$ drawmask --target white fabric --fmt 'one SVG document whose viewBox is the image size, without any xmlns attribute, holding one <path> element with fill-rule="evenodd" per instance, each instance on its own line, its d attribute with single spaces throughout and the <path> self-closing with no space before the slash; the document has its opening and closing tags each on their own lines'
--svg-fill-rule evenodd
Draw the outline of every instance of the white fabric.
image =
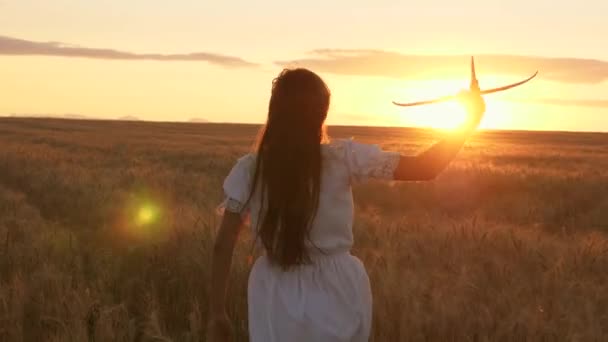
<svg viewBox="0 0 608 342">
<path fill-rule="evenodd" d="M 399 160 L 399 153 L 382 151 L 378 146 L 358 143 L 352 140 L 336 140 L 322 146 L 322 171 L 319 207 L 310 232 L 310 240 L 325 253 L 322 254 L 309 243 L 310 253 L 313 257 L 313 264 L 301 266 L 286 272 L 271 265 L 265 256 L 258 257 L 249 276 L 248 295 L 250 342 L 309 341 L 367 341 L 370 333 L 372 314 L 372 299 L 368 276 L 362 263 L 349 253 L 353 243 L 352 225 L 353 221 L 353 202 L 351 186 L 354 182 L 361 182 L 371 178 L 390 180 Z M 249 154 L 239 159 L 224 182 L 225 201 L 222 207 L 229 211 L 238 212 L 248 216 L 254 233 L 261 204 L 258 196 L 254 195 L 246 206 L 255 167 L 255 155 Z"/>
</svg>

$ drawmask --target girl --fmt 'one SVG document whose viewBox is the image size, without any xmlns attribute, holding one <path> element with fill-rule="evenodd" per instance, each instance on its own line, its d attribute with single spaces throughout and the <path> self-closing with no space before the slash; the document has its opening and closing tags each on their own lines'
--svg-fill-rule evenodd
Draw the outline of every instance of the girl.
<svg viewBox="0 0 608 342">
<path fill-rule="evenodd" d="M 470 117 L 461 129 L 417 156 L 403 156 L 396 152 L 384 151 L 377 146 L 346 140 L 326 141 L 324 125 L 330 103 L 330 91 L 321 78 L 311 71 L 299 68 L 282 72 L 273 82 L 267 121 L 255 151 L 240 158 L 225 180 L 223 187 L 226 198 L 222 206 L 224 214 L 214 247 L 207 340 L 211 342 L 232 340 L 232 334 L 225 306 L 227 286 L 233 251 L 239 232 L 246 221 L 250 222 L 257 243 L 265 252 L 254 264 L 248 280 L 248 322 L 250 342 L 313 341 L 367 341 L 370 335 L 372 316 L 372 299 L 368 277 L 362 263 L 349 252 L 352 245 L 353 204 L 351 185 L 369 178 L 405 181 L 426 181 L 434 179 L 456 155 L 469 135 L 478 125 L 485 111 L 485 105 L 480 95 L 465 91 L 460 94 Z"/>
</svg>

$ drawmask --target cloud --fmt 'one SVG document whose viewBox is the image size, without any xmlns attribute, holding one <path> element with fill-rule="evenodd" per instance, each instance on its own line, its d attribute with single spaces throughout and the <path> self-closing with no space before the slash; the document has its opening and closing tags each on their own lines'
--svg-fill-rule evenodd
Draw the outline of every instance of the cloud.
<svg viewBox="0 0 608 342">
<path fill-rule="evenodd" d="M 507 100 L 509 101 L 526 103 L 539 104 L 553 105 L 560 106 L 577 106 L 581 107 L 604 108 L 608 108 L 608 99 L 569 99 L 547 98 L 508 98 Z"/>
<path fill-rule="evenodd" d="M 224 55 L 204 52 L 198 52 L 183 54 L 163 54 L 155 53 L 143 54 L 110 49 L 92 48 L 71 45 L 59 42 L 38 42 L 20 39 L 4 36 L 0 36 L 0 55 L 29 55 L 48 56 L 77 57 L 112 60 L 143 60 L 166 61 L 202 61 L 226 67 L 251 67 L 257 65 L 238 57 Z"/>
<path fill-rule="evenodd" d="M 468 66 L 469 56 L 459 55 L 411 55 L 379 50 L 339 49 L 318 49 L 310 52 L 310 57 L 292 60 L 276 61 L 275 64 L 284 67 L 302 66 L 321 72 L 348 75 L 377 76 L 411 80 L 432 79 L 459 78 L 468 73 Z M 503 55 L 486 55 L 476 55 L 477 70 L 479 74 L 489 74 L 525 77 L 539 69 L 539 78 L 553 81 L 569 83 L 596 84 L 608 80 L 608 62 L 599 60 L 574 58 L 558 58 L 531 56 Z"/>
</svg>

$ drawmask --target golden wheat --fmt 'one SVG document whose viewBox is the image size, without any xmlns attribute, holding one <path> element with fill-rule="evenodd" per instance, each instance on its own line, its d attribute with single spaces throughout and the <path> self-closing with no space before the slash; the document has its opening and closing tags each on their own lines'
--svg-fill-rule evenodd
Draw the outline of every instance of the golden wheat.
<svg viewBox="0 0 608 342">
<path fill-rule="evenodd" d="M 222 199 L 221 182 L 238 157 L 249 150 L 258 127 L 243 125 L 155 123 L 17 119 L 2 119 L 0 125 L 0 341 L 201 341 L 204 335 L 211 247 L 218 219 L 214 209 Z M 356 212 L 354 253 L 364 261 L 370 275 L 374 297 L 373 341 L 443 341 L 602 340 L 608 332 L 608 134 L 507 132 L 488 132 L 475 135 L 452 165 L 436 181 L 425 183 L 372 183 L 355 186 Z M 386 148 L 411 153 L 425 147 L 438 137 L 436 132 L 394 128 L 330 127 L 329 135 L 378 143 Z M 247 340 L 246 291 L 250 237 L 245 233 L 236 251 L 228 307 L 239 341 Z"/>
</svg>

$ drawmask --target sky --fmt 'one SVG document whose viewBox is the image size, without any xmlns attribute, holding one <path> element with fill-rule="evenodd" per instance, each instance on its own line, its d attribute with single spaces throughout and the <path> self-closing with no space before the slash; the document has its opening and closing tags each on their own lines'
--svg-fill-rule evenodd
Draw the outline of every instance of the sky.
<svg viewBox="0 0 608 342">
<path fill-rule="evenodd" d="M 63 0 L 0 0 L 0 115 L 66 115 L 113 119 L 129 116 L 145 120 L 184 121 L 204 119 L 215 122 L 261 123 L 265 120 L 272 79 L 285 67 L 306 67 L 318 73 L 329 85 L 333 97 L 327 124 L 444 127 L 455 125 L 462 115 L 459 107 L 451 103 L 415 108 L 403 108 L 392 105 L 392 101 L 415 101 L 454 93 L 468 86 L 469 56 L 476 55 L 478 79 L 482 88 L 518 81 L 539 70 L 538 78 L 518 88 L 486 97 L 488 111 L 481 127 L 504 129 L 589 131 L 608 131 L 608 45 L 604 43 L 608 34 L 608 1 L 518 0 L 503 1 L 477 0 L 407 2 L 394 0 L 358 0 L 308 1 L 295 4 L 285 1 L 115 0 L 93 1 Z"/>
</svg>

